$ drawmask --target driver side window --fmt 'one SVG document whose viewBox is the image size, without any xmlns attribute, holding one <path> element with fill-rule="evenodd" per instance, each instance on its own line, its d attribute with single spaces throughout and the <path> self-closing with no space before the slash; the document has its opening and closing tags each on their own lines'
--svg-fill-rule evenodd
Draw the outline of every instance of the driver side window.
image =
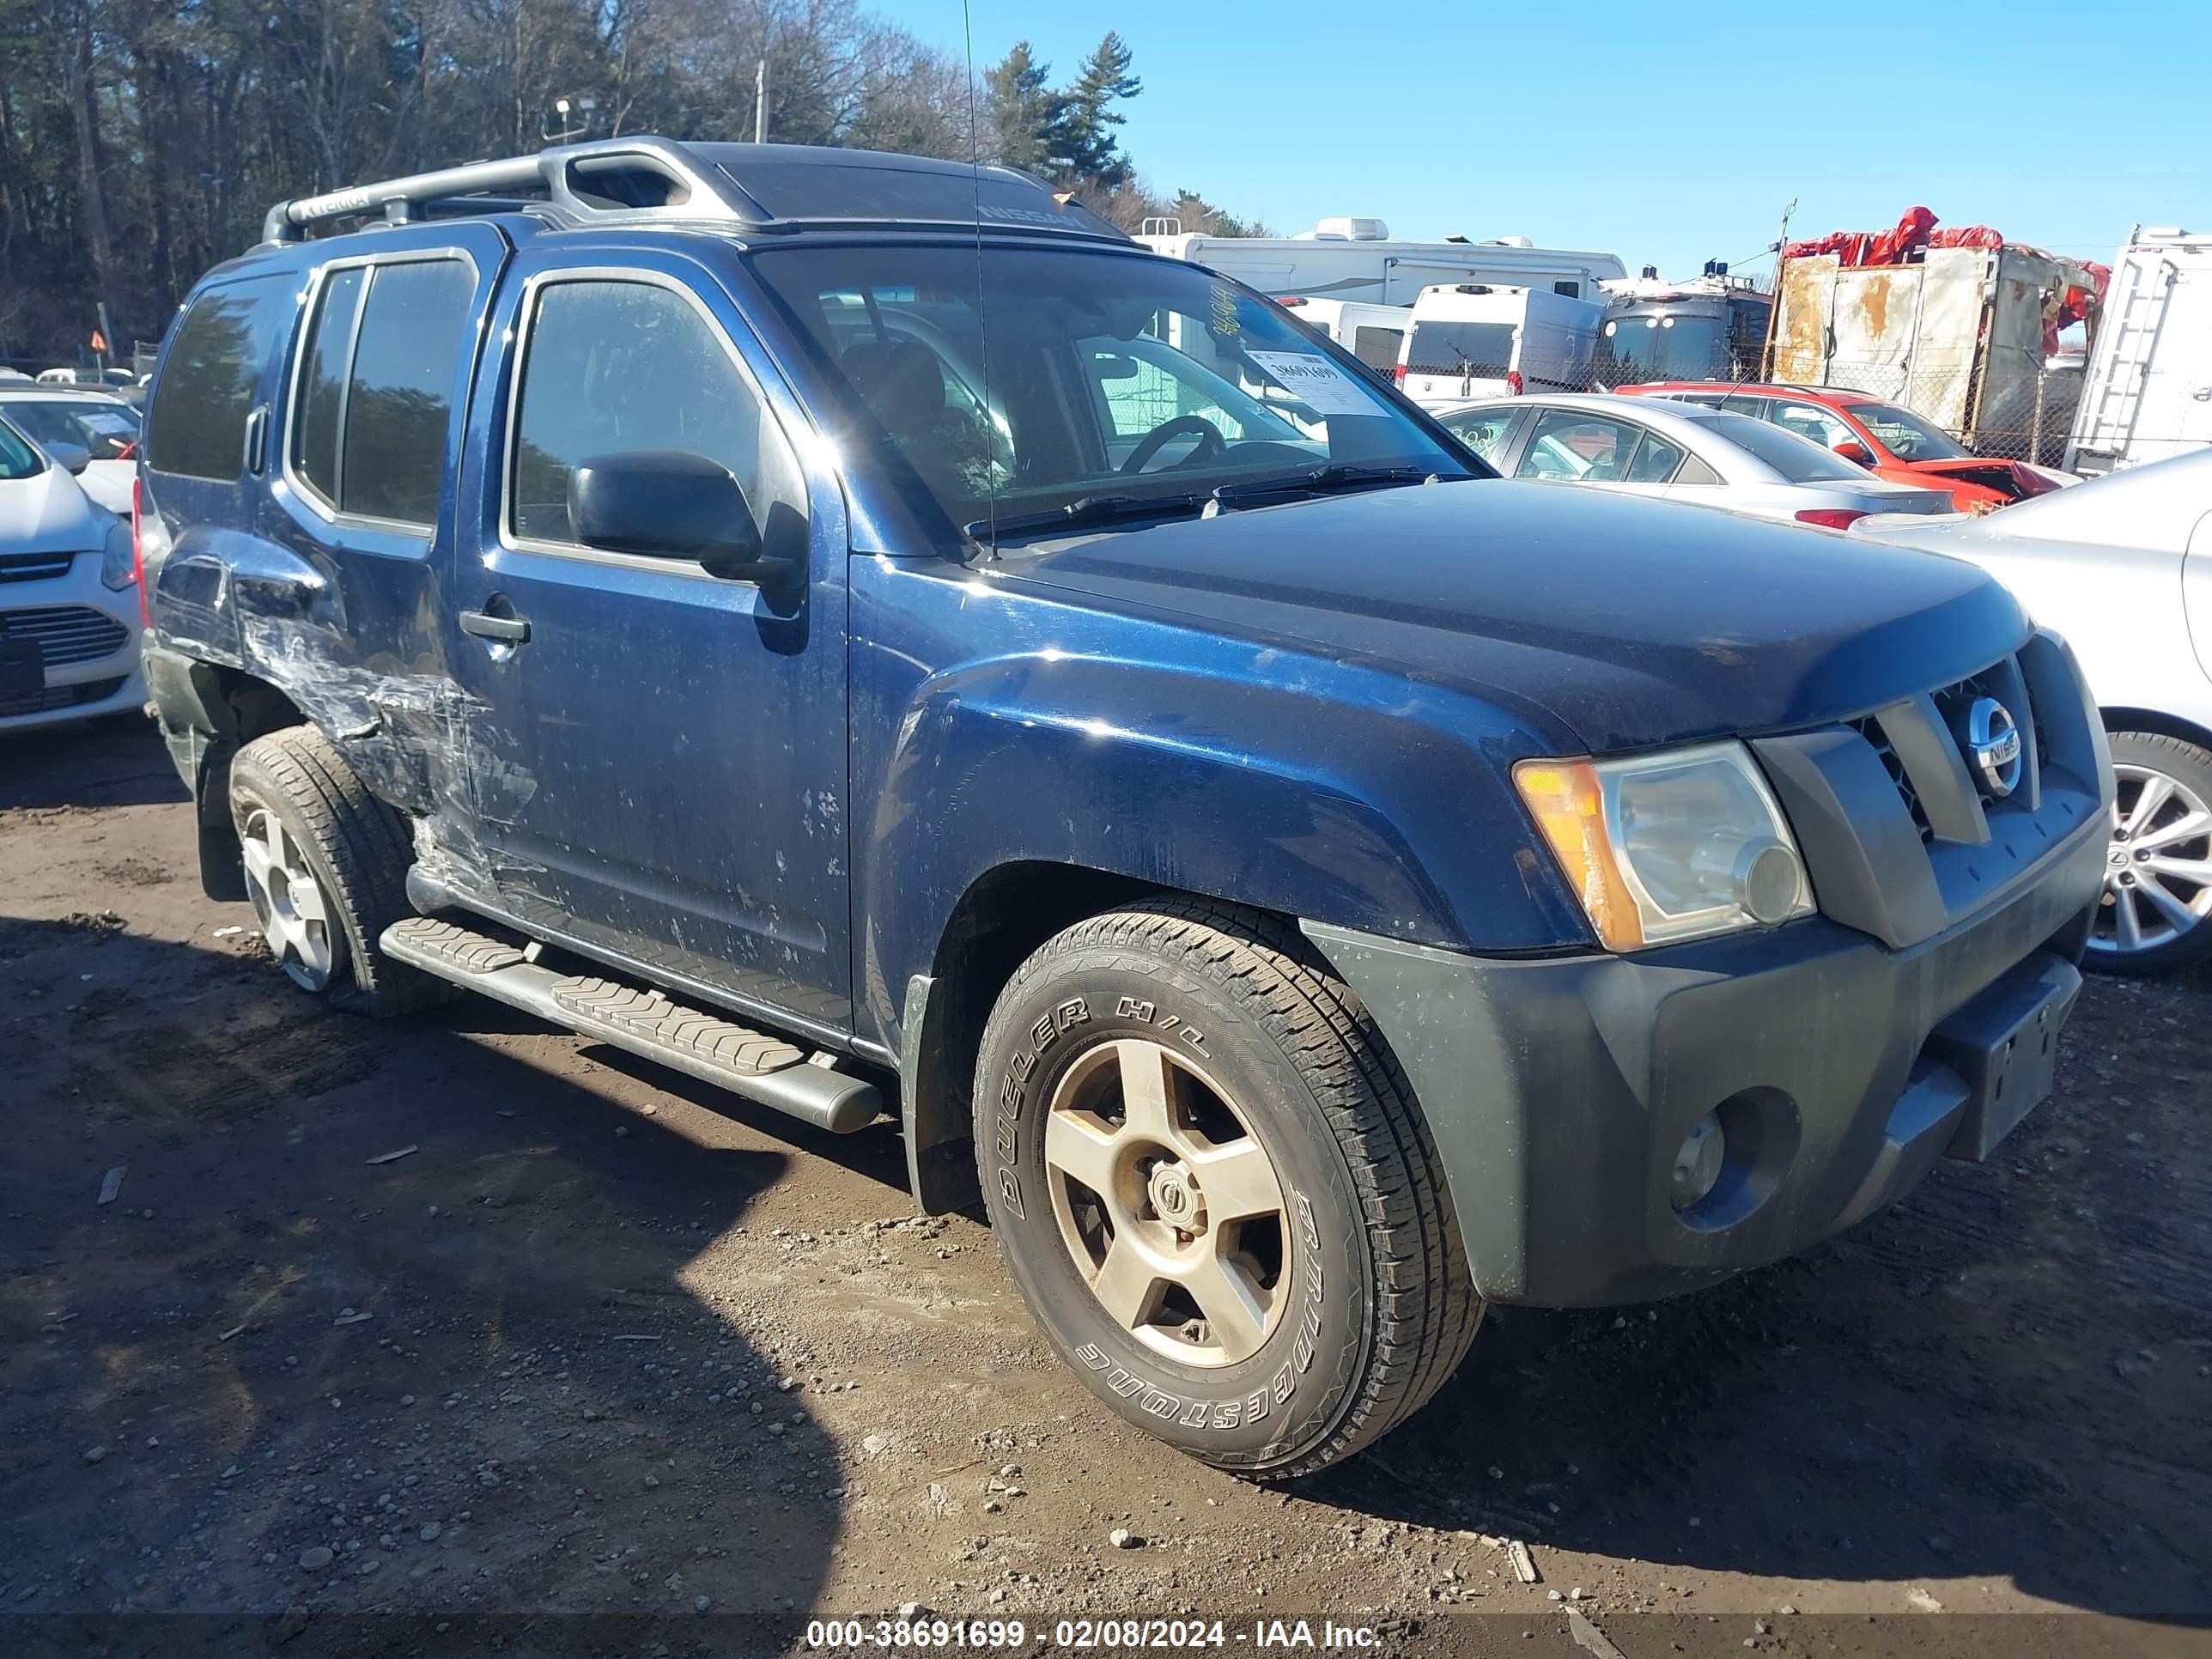
<svg viewBox="0 0 2212 1659">
<path fill-rule="evenodd" d="M 566 501 L 569 475 L 586 459 L 628 451 L 684 451 L 720 463 L 734 476 L 763 532 L 771 500 L 805 501 L 794 458 L 756 387 L 697 304 L 672 288 L 631 280 L 576 280 L 550 283 L 538 295 L 526 340 L 509 464 L 509 528 L 518 538 L 560 544 L 574 543 Z"/>
</svg>

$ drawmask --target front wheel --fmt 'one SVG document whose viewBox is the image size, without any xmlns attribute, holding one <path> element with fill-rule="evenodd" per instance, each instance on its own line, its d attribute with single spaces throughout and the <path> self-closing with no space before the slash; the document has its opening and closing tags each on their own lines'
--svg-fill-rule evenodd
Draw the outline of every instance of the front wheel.
<svg viewBox="0 0 2212 1659">
<path fill-rule="evenodd" d="M 1060 933 L 1024 963 L 994 1006 L 978 1057 L 976 1147 L 983 1188 L 1002 1255 L 1034 1317 L 1094 1395 L 1131 1423 L 1212 1465 L 1255 1476 L 1281 1479 L 1311 1472 L 1369 1445 L 1423 1405 L 1462 1358 L 1481 1315 L 1432 1143 L 1403 1074 L 1365 1010 L 1291 931 L 1267 918 L 1201 901 L 1165 901 L 1091 918 Z"/>
<path fill-rule="evenodd" d="M 2159 733 L 2118 732 L 2109 738 L 2118 793 L 2106 867 L 2106 882 L 2087 947 L 2089 964 L 2121 975 L 2154 975 L 2189 966 L 2212 954 L 2212 754 L 2192 744 Z"/>
</svg>

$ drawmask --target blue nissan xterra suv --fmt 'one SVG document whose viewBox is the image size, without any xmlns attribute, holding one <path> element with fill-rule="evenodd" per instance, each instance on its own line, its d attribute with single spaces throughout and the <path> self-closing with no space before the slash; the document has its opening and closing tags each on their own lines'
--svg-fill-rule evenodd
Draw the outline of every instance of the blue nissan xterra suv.
<svg viewBox="0 0 2212 1659">
<path fill-rule="evenodd" d="M 2048 1089 L 2106 851 L 2105 740 L 2067 647 L 1970 565 L 1708 512 L 1501 480 L 1344 353 L 1240 285 L 1148 252 L 1022 173 L 863 153 L 635 139 L 570 147 L 279 204 L 261 246 L 205 277 L 173 327 L 153 383 L 137 521 L 155 702 L 198 813 L 209 893 L 251 900 L 280 967 L 304 992 L 380 1015 L 466 987 L 837 1132 L 895 1114 L 923 1208 L 985 1204 L 1008 1267 L 1051 1342 L 1109 1408 L 1208 1462 L 1263 1477 L 1297 1474 L 1368 1445 L 1419 1406 L 1461 1359 L 1487 1302 L 1585 1305 L 1670 1295 L 1797 1252 L 1906 1192 L 1942 1155 L 1982 1158 Z"/>
</svg>

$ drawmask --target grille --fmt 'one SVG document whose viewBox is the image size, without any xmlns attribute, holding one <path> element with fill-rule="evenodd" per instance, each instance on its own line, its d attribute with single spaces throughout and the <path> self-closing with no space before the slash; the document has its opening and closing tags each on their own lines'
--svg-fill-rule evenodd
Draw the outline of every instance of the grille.
<svg viewBox="0 0 2212 1659">
<path fill-rule="evenodd" d="M 1918 795 L 1901 761 L 1884 734 L 1879 719 L 1869 716 L 1849 722 L 1873 748 L 1913 821 L 1923 845 L 1933 842 L 1934 831 Z"/>
<path fill-rule="evenodd" d="M 76 553 L 65 551 L 24 554 L 0 555 L 0 584 L 52 579 L 67 575 Z"/>
<path fill-rule="evenodd" d="M 0 700 L 0 718 L 48 712 L 103 701 L 120 691 L 126 676 L 73 685 L 48 689 L 26 696 Z"/>
<path fill-rule="evenodd" d="M 2024 744 L 2032 744 L 2038 769 L 2047 762 L 2048 750 L 2045 730 L 2027 697 L 2026 679 L 2009 658 L 1955 683 L 1936 689 L 1929 694 L 1947 740 L 1960 747 L 1969 776 L 1986 812 L 2012 811 L 2025 804 L 2022 796 L 2000 797 L 1989 788 L 1957 738 L 1972 704 L 1981 697 L 1994 697 L 2014 715 Z M 1884 731 L 1879 716 L 1870 715 L 1849 722 L 1875 751 L 1925 845 L 1936 838 L 1917 785 Z"/>
<path fill-rule="evenodd" d="M 113 618 L 89 606 L 49 606 L 0 612 L 0 632 L 11 638 L 36 640 L 41 646 L 48 666 L 63 666 L 100 660 L 123 648 L 130 638 L 129 629 Z"/>
</svg>

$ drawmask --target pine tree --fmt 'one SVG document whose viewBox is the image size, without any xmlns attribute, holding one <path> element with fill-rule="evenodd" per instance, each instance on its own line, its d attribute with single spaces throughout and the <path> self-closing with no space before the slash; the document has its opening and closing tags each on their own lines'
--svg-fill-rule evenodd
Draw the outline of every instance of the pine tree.
<svg viewBox="0 0 2212 1659">
<path fill-rule="evenodd" d="M 1000 62 L 985 72 L 986 94 L 1000 163 L 1038 173 L 1051 170 L 1068 117 L 1068 96 L 1047 86 L 1049 66 L 1036 60 L 1029 41 L 1018 40 Z"/>
<path fill-rule="evenodd" d="M 1066 106 L 1048 161 L 1055 176 L 1071 182 L 1089 182 L 1110 189 L 1127 182 L 1134 173 L 1131 162 L 1121 150 L 1113 129 L 1124 124 L 1125 118 L 1111 106 L 1137 95 L 1142 90 L 1142 81 L 1129 73 L 1133 52 L 1116 32 L 1109 31 L 1086 60 L 1075 84 L 1060 94 Z"/>
</svg>

